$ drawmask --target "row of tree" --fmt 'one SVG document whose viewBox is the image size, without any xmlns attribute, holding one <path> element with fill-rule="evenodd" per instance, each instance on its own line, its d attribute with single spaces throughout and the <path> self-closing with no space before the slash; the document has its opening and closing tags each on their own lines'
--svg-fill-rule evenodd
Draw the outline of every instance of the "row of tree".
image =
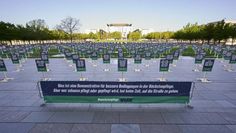
<svg viewBox="0 0 236 133">
<path fill-rule="evenodd" d="M 118 40 L 122 39 L 122 35 L 121 32 L 117 32 L 117 31 L 109 33 L 106 32 L 102 30 L 99 30 L 99 31 L 95 33 L 91 32 L 87 34 L 85 33 L 75 33 L 73 34 L 73 38 L 77 40 L 82 40 L 91 39 L 98 40 L 111 39 Z"/>
<path fill-rule="evenodd" d="M 207 42 L 208 44 L 212 42 L 213 44 L 218 43 L 224 43 L 224 44 L 229 40 L 227 39 L 232 39 L 232 43 L 233 45 L 235 38 L 236 40 L 236 24 L 232 23 L 225 23 L 225 21 L 223 20 L 218 22 L 206 24 L 207 25 L 198 25 L 197 23 L 193 24 L 188 24 L 181 29 L 174 33 L 172 37 L 171 38 L 182 41 L 182 40 L 186 41 L 190 41 L 188 42 L 192 43 L 192 41 L 198 41 L 203 42 L 201 43 Z"/>
<path fill-rule="evenodd" d="M 49 29 L 44 20 L 40 19 L 30 21 L 25 25 L 15 25 L 10 23 L 0 22 L 0 41 L 5 42 L 7 41 L 11 43 L 13 39 L 14 40 L 30 41 L 33 40 L 41 41 L 48 40 L 70 40 L 72 43 L 72 40 L 84 40 L 88 39 L 101 40 L 110 39 L 119 40 L 123 38 L 122 34 L 119 32 L 115 32 L 109 33 L 103 30 L 100 30 L 96 33 L 92 33 L 86 34 L 77 32 L 80 27 L 79 19 L 74 18 L 70 17 L 66 17 L 68 18 L 63 19 L 60 24 L 55 27 L 55 29 L 51 30 Z M 157 40 L 164 40 L 168 41 L 170 39 L 174 39 L 178 41 L 188 41 L 191 43 L 194 41 L 199 41 L 203 43 L 206 42 L 209 44 L 210 42 L 214 43 L 225 43 L 231 37 L 233 44 L 236 37 L 236 24 L 231 23 L 227 23 L 223 20 L 221 21 L 204 25 L 198 25 L 197 23 L 193 24 L 188 24 L 181 29 L 175 32 L 169 32 L 171 31 L 163 32 L 153 32 L 143 36 L 140 30 L 136 30 L 128 34 L 127 37 L 130 40 L 136 41 L 140 39 Z"/>
<path fill-rule="evenodd" d="M 49 30 L 49 29 L 44 20 L 40 19 L 38 19 L 27 22 L 25 26 L 23 25 L 15 25 L 10 23 L 0 22 L 0 40 L 1 42 L 5 41 L 4 42 L 8 41 L 8 42 L 12 43 L 13 40 L 29 41 L 35 40 L 39 41 L 50 40 L 70 40 L 72 43 L 72 40 L 76 40 L 97 39 L 101 39 L 99 40 L 108 39 L 113 39 L 118 40 L 122 38 L 122 36 L 120 32 L 114 32 L 108 33 L 103 30 L 99 30 L 97 33 L 92 33 L 86 34 L 75 32 L 79 30 L 80 24 L 78 19 L 70 17 L 66 17 L 68 18 L 63 19 L 60 24 L 56 26 L 54 30 Z"/>
<path fill-rule="evenodd" d="M 170 31 L 164 32 L 155 32 L 147 34 L 144 38 L 149 39 L 153 39 L 157 40 L 162 39 L 168 40 L 170 39 L 174 39 L 178 41 L 189 41 L 189 43 L 195 42 L 199 42 L 203 43 L 207 42 L 208 44 L 213 43 L 213 44 L 218 43 L 224 43 L 224 44 L 229 40 L 227 39 L 231 39 L 232 43 L 233 44 L 236 38 L 236 24 L 232 23 L 225 23 L 225 21 L 223 20 L 221 21 L 207 24 L 203 25 L 198 25 L 197 23 L 193 24 L 188 23 L 188 24 L 181 29 L 175 32 L 168 32 Z"/>
<path fill-rule="evenodd" d="M 148 34 L 144 36 L 145 39 L 158 40 L 166 40 L 167 41 L 169 39 L 173 38 L 174 32 L 168 31 L 164 32 L 153 32 Z"/>
<path fill-rule="evenodd" d="M 34 40 L 44 41 L 42 40 L 57 40 L 62 39 L 62 40 L 71 38 L 70 37 L 70 34 L 61 29 L 49 30 L 44 20 L 40 19 L 36 19 L 38 20 L 33 20 L 28 22 L 25 26 L 21 25 L 15 25 L 10 23 L 0 22 L 0 41 L 9 41 L 11 44 L 13 40 L 31 41 Z"/>
</svg>

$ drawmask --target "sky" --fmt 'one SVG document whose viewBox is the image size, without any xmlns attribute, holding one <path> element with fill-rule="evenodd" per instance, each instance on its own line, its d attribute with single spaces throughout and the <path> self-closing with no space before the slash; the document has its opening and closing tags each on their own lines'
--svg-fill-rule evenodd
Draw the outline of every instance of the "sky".
<svg viewBox="0 0 236 133">
<path fill-rule="evenodd" d="M 63 19 L 69 16 L 80 19 L 81 26 L 80 28 L 80 32 L 84 32 L 85 30 L 92 29 L 106 28 L 106 24 L 111 23 L 131 23 L 135 28 L 151 29 L 155 31 L 175 31 L 181 28 L 188 23 L 196 23 L 203 24 L 224 19 L 229 20 L 236 20 L 236 0 L 0 0 L 0 21 L 9 22 L 16 24 L 24 24 L 27 22 L 34 19 L 44 19 L 51 30 Z"/>
</svg>

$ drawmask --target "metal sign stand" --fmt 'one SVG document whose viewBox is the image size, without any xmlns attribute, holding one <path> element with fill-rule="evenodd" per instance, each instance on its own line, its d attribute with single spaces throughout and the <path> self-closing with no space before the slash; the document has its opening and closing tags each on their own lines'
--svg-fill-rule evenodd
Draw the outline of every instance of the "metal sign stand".
<svg viewBox="0 0 236 133">
<path fill-rule="evenodd" d="M 16 69 L 15 73 L 16 72 L 19 72 L 25 70 L 21 68 L 22 66 L 20 61 L 20 64 L 17 64 Z"/>
<path fill-rule="evenodd" d="M 177 65 L 176 66 L 177 60 L 173 60 L 173 64 L 172 62 L 171 66 L 176 67 Z"/>
<path fill-rule="evenodd" d="M 160 82 L 161 81 L 167 81 L 167 80 L 164 76 L 165 72 L 162 72 L 161 78 L 158 78 Z"/>
<path fill-rule="evenodd" d="M 138 67 L 133 70 L 136 72 L 140 72 L 142 70 L 140 69 L 139 68 L 139 64 L 136 64 L 137 66 Z"/>
<path fill-rule="evenodd" d="M 234 72 L 234 69 L 232 64 L 228 64 L 228 66 L 227 64 L 224 70 L 230 72 Z"/>
<path fill-rule="evenodd" d="M 47 77 L 46 79 L 44 72 L 40 72 L 42 73 L 42 77 L 41 80 L 43 81 L 47 81 Z"/>
<path fill-rule="evenodd" d="M 25 70 L 22 68 L 22 64 L 20 60 L 19 59 L 19 64 L 16 64 L 16 70 L 13 72 L 19 72 Z"/>
<path fill-rule="evenodd" d="M 197 79 L 204 83 L 208 83 L 212 81 L 208 80 L 206 76 L 207 76 L 207 72 L 204 72 L 203 74 L 203 78 L 201 78 Z"/>
<path fill-rule="evenodd" d="M 79 81 L 86 81 L 88 79 L 84 77 L 83 76 L 82 72 L 81 71 L 80 73 L 80 77 Z"/>
<path fill-rule="evenodd" d="M 38 81 L 36 87 L 38 89 L 39 93 L 39 96 L 42 100 L 43 98 L 43 103 L 39 105 L 41 106 L 39 107 L 43 107 L 47 105 L 46 104 L 44 100 L 44 99 L 41 88 L 40 81 Z"/>
<path fill-rule="evenodd" d="M 107 63 L 104 70 L 106 72 L 110 71 L 110 68 L 109 70 Z"/>
<path fill-rule="evenodd" d="M 126 80 L 124 77 L 124 72 L 122 70 L 121 78 L 119 78 L 120 83 L 121 82 L 125 82 Z"/>
<path fill-rule="evenodd" d="M 97 67 L 97 64 L 93 62 L 95 61 L 93 59 L 92 62 L 93 67 Z"/>
<path fill-rule="evenodd" d="M 186 103 L 186 107 L 190 109 L 191 109 L 195 108 L 191 105 L 190 104 L 190 103 L 192 99 L 195 87 L 195 82 L 192 82 L 192 87 L 191 88 L 189 101 L 190 102 Z"/>
<path fill-rule="evenodd" d="M 199 69 L 199 65 L 197 64 L 195 64 L 195 67 L 193 71 L 195 72 L 199 72 L 200 70 Z"/>
<path fill-rule="evenodd" d="M 73 67 L 73 61 L 71 62 L 70 60 L 68 61 L 69 67 Z"/>
<path fill-rule="evenodd" d="M 47 78 L 45 72 L 40 72 L 42 73 L 42 77 L 41 80 L 43 81 L 47 81 L 51 80 L 51 78 Z M 49 71 L 48 69 L 47 72 Z"/>
<path fill-rule="evenodd" d="M 7 77 L 7 73 L 5 72 L 3 72 L 4 76 L 5 77 L 1 80 L 0 81 L 0 82 L 5 83 L 3 82 L 8 82 L 9 80 L 13 80 L 15 78 L 11 78 Z"/>
</svg>

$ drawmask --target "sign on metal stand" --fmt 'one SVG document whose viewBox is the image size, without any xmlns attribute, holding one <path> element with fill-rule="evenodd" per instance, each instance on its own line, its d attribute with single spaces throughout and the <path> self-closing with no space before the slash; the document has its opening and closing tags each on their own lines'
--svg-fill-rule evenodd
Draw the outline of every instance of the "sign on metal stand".
<svg viewBox="0 0 236 133">
<path fill-rule="evenodd" d="M 107 67 L 103 70 L 106 72 L 110 71 L 110 69 L 109 69 L 107 64 L 110 64 L 110 54 L 104 54 L 103 57 L 103 63 L 107 65 L 104 67 Z"/>
<path fill-rule="evenodd" d="M 232 54 L 230 59 L 229 62 L 229 66 L 227 70 L 229 72 L 233 72 L 234 71 L 233 64 L 236 64 L 236 54 Z"/>
<path fill-rule="evenodd" d="M 45 61 L 40 59 L 36 59 L 35 62 L 37 67 L 37 71 L 42 73 L 42 76 L 41 80 L 46 81 L 51 79 L 49 78 L 47 78 L 45 73 L 49 72 L 48 71 L 47 69 L 46 62 Z"/>
<path fill-rule="evenodd" d="M 163 73 L 162 74 L 161 78 L 158 79 L 161 81 L 166 81 L 166 78 L 164 76 L 165 72 L 168 72 L 169 70 L 169 65 L 170 63 L 168 59 L 162 59 L 161 58 L 160 63 L 159 71 Z"/>
<path fill-rule="evenodd" d="M 122 73 L 121 78 L 119 78 L 119 81 L 123 82 L 127 80 L 124 78 L 124 72 L 127 72 L 127 59 L 118 59 L 118 71 Z"/>
<path fill-rule="evenodd" d="M 200 78 L 198 79 L 202 82 L 207 82 L 205 83 L 210 82 L 211 82 L 211 81 L 207 79 L 207 72 L 211 72 L 213 68 L 215 60 L 216 59 L 205 59 L 202 70 L 203 74 L 203 78 Z"/>
<path fill-rule="evenodd" d="M 137 68 L 134 69 L 135 72 L 140 72 L 142 70 L 138 67 L 141 65 L 138 65 L 142 63 L 142 60 L 141 55 L 137 54 L 136 54 L 134 58 L 134 64 L 136 64 Z"/>
<path fill-rule="evenodd" d="M 7 69 L 3 59 L 0 59 L 0 72 L 3 72 L 4 76 L 4 78 L 0 80 L 0 82 L 9 82 L 7 81 L 12 80 L 15 78 L 11 78 L 7 77 Z"/>
<path fill-rule="evenodd" d="M 86 66 L 85 61 L 84 59 L 78 59 L 76 62 L 76 69 L 78 73 L 79 71 L 80 75 L 80 81 L 84 81 L 88 79 L 84 77 L 83 76 L 83 72 L 87 71 L 86 70 Z"/>
<path fill-rule="evenodd" d="M 195 57 L 195 62 L 194 60 L 195 65 L 195 69 L 193 71 L 197 72 L 201 71 L 198 69 L 200 69 L 204 56 L 201 54 L 197 54 Z"/>
<path fill-rule="evenodd" d="M 19 60 L 19 55 L 17 54 L 11 54 L 11 59 L 13 64 L 16 64 L 16 68 L 15 72 L 19 72 L 23 70 L 21 67 L 22 67 L 20 59 Z"/>
</svg>

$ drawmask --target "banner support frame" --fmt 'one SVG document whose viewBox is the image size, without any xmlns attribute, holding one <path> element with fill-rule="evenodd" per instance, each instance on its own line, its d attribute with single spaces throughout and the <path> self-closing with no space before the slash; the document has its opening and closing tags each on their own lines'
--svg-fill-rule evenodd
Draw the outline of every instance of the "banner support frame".
<svg viewBox="0 0 236 133">
<path fill-rule="evenodd" d="M 39 105 L 41 106 L 40 107 L 46 106 L 46 102 L 44 100 L 44 95 L 43 97 L 41 86 L 40 81 L 43 81 L 41 80 L 39 81 L 38 81 L 36 86 L 38 90 L 40 98 L 43 99 L 43 103 Z"/>
<path fill-rule="evenodd" d="M 191 109 L 195 108 L 191 105 L 190 106 L 191 99 L 192 101 L 193 94 L 195 87 L 195 82 L 192 82 L 192 84 L 190 94 L 189 101 L 190 102 L 186 103 L 186 107 L 190 109 Z"/>
</svg>

